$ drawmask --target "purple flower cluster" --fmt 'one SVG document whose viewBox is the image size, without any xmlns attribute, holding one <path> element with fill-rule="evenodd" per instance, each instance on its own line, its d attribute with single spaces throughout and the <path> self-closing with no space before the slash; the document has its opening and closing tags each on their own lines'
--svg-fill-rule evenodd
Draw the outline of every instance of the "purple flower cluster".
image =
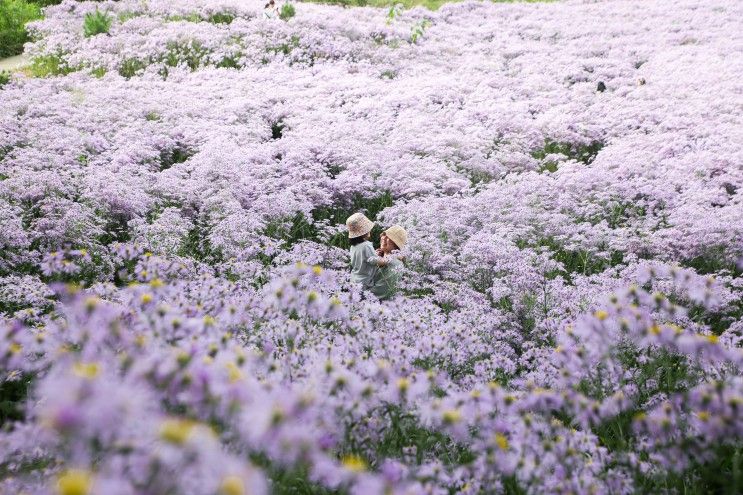
<svg viewBox="0 0 743 495">
<path fill-rule="evenodd" d="M 706 464 L 737 462 L 743 438 L 743 277 L 743 150 L 743 122 L 738 104 L 742 5 L 729 1 L 576 1 L 533 4 L 456 3 L 434 12 L 339 8 L 301 3 L 288 21 L 264 16 L 262 5 L 228 0 L 63 2 L 32 26 L 36 40 L 27 48 L 43 78 L 16 77 L 0 90 L 0 387 L 9 409 L 0 416 L 0 493 L 232 495 L 329 490 L 358 494 L 613 493 L 672 490 L 673 480 L 695 483 Z M 399 223 L 411 233 L 399 295 L 382 303 L 349 282 L 342 221 L 359 208 L 383 225 Z M 98 8 L 112 18 L 110 33 L 84 37 L 84 15 Z"/>
</svg>

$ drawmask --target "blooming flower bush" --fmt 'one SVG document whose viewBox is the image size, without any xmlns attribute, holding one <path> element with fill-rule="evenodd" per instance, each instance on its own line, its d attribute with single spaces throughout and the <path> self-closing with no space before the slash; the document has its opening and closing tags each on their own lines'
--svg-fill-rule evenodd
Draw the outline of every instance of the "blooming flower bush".
<svg viewBox="0 0 743 495">
<path fill-rule="evenodd" d="M 31 26 L 35 40 L 28 48 L 38 78 L 14 78 L 0 89 L 0 488 L 3 493 L 121 494 L 374 493 L 629 493 L 665 490 L 738 491 L 742 442 L 743 188 L 739 86 L 740 4 L 725 1 L 641 2 L 564 2 L 543 4 L 452 3 L 435 12 L 296 4 L 294 17 L 265 17 L 262 4 L 226 0 L 122 2 L 62 2 Z M 383 303 L 349 283 L 343 220 L 360 209 L 382 224 L 400 223 L 411 233 L 400 296 Z M 94 14 L 107 22 L 107 33 L 85 28 Z"/>
</svg>

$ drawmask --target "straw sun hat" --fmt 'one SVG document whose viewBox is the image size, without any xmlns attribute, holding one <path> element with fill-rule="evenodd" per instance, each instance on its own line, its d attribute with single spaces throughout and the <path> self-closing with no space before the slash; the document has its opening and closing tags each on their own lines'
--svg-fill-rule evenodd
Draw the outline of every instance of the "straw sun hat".
<svg viewBox="0 0 743 495">
<path fill-rule="evenodd" d="M 355 213 L 346 220 L 346 224 L 349 234 L 349 238 L 354 238 L 366 235 L 370 232 L 374 226 L 374 222 L 370 221 L 363 213 Z"/>
<path fill-rule="evenodd" d="M 395 244 L 400 250 L 406 245 L 408 238 L 407 232 L 404 228 L 399 225 L 394 225 L 385 231 L 386 236 L 395 243 Z"/>
</svg>

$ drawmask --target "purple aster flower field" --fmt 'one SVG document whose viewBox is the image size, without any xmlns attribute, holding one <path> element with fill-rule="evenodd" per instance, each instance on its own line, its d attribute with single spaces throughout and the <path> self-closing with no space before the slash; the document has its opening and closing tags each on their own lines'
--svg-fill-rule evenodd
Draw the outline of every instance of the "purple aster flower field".
<svg viewBox="0 0 743 495">
<path fill-rule="evenodd" d="M 268 8 L 258 0 L 132 0 L 89 2 L 65 0 L 28 25 L 27 69 L 0 77 L 0 494 L 78 495 L 207 495 L 342 494 L 352 495 L 742 493 L 743 481 L 743 3 L 733 0 L 574 0 L 540 3 L 450 2 L 433 11 L 420 7 L 349 7 L 299 2 Z M 381 301 L 349 280 L 349 242 L 344 220 L 357 211 L 375 221 L 374 244 L 383 228 L 399 223 L 409 235 L 397 294 Z"/>
</svg>

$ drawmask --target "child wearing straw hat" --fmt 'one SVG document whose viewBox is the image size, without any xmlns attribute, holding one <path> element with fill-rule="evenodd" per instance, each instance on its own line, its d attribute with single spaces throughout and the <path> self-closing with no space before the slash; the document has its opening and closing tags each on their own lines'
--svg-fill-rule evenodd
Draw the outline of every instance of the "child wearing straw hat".
<svg viewBox="0 0 743 495">
<path fill-rule="evenodd" d="M 377 253 L 379 257 L 376 261 L 377 266 L 379 267 L 374 276 L 370 291 L 382 300 L 389 299 L 396 293 L 403 266 L 401 257 L 393 254 L 404 247 L 407 243 L 408 237 L 407 233 L 404 228 L 398 225 L 394 225 L 382 233 L 381 240 L 381 246 Z"/>
<path fill-rule="evenodd" d="M 346 220 L 346 224 L 350 241 L 351 273 L 351 282 L 360 283 L 364 289 L 369 289 L 373 283 L 373 279 L 378 269 L 376 253 L 370 240 L 370 233 L 375 224 L 361 213 L 355 213 Z"/>
</svg>

